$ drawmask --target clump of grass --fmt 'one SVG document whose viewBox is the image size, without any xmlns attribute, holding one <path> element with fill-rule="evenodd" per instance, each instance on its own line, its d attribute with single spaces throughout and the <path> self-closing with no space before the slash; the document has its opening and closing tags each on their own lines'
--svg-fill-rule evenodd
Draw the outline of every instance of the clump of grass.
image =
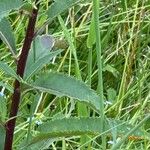
<svg viewBox="0 0 150 150">
<path fill-rule="evenodd" d="M 94 0 L 93 1 L 85 0 L 72 8 L 54 20 L 47 26 L 43 32 L 44 33 L 53 35 L 57 39 L 64 39 L 68 46 L 64 50 L 62 54 L 54 59 L 52 65 L 48 65 L 42 70 L 43 72 L 49 69 L 65 72 L 66 74 L 75 76 L 79 79 L 84 81 L 97 91 L 99 95 L 101 103 L 101 116 L 103 121 L 100 125 L 102 128 L 102 133 L 98 136 L 85 136 L 81 141 L 79 136 L 59 139 L 49 141 L 51 149 L 57 149 L 61 148 L 66 149 L 80 149 L 84 148 L 88 149 L 104 149 L 105 147 L 115 149 L 120 146 L 123 149 L 141 149 L 148 150 L 150 147 L 150 141 L 145 138 L 135 137 L 129 137 L 129 135 L 117 135 L 117 131 L 112 131 L 111 137 L 103 132 L 103 122 L 108 118 L 112 118 L 128 122 L 136 126 L 132 131 L 136 129 L 138 131 L 137 127 L 142 126 L 143 132 L 150 132 L 150 126 L 149 119 L 145 120 L 140 124 L 141 120 L 150 113 L 149 109 L 150 107 L 150 50 L 149 43 L 150 25 L 149 21 L 150 13 L 149 9 L 150 5 L 149 1 L 132 0 L 128 1 L 124 0 L 118 1 L 111 1 L 101 2 Z M 31 100 L 35 101 L 39 101 L 35 111 L 34 122 L 41 120 L 61 118 L 73 116 L 77 117 L 82 116 L 97 117 L 98 114 L 81 104 L 75 105 L 75 104 L 72 98 L 70 102 L 67 98 L 58 98 L 52 95 L 43 93 L 35 95 L 31 93 L 23 96 L 20 108 L 20 116 L 18 120 L 15 132 L 16 137 L 14 143 L 15 147 L 20 144 L 24 137 L 30 137 L 30 132 L 36 134 L 35 126 L 32 123 L 32 117 L 28 128 L 27 118 L 30 117 L 30 109 L 32 105 Z M 13 28 L 15 29 L 15 33 L 18 49 L 20 49 L 21 42 L 25 31 L 24 24 L 26 24 L 27 18 L 25 17 L 21 17 L 21 22 L 18 16 L 10 16 L 10 21 L 14 21 Z M 87 42 L 91 21 L 94 13 L 95 33 L 94 33 L 96 40 L 90 49 L 87 46 Z M 1 60 L 7 60 L 12 66 L 16 63 L 12 61 L 10 55 L 3 44 L 0 44 L 1 56 Z M 13 80 L 6 76 L 4 76 L 1 72 L 0 77 L 3 82 L 7 81 L 10 87 L 5 89 L 13 89 Z M 45 12 L 45 8 L 48 8 L 49 0 L 45 0 L 41 2 L 40 12 Z M 38 27 L 40 27 L 45 19 L 44 14 L 39 17 Z M 6 90 L 5 94 L 8 99 L 10 98 L 11 90 Z"/>
</svg>

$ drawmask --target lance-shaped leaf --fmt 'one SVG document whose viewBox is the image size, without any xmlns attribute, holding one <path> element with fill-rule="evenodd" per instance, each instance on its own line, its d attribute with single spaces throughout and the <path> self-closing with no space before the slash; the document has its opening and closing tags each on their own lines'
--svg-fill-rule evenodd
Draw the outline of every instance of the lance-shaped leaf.
<svg viewBox="0 0 150 150">
<path fill-rule="evenodd" d="M 32 46 L 27 59 L 26 70 L 29 67 L 39 59 L 45 56 L 50 53 L 50 51 L 54 44 L 54 40 L 53 37 L 46 35 L 42 35 L 44 36 L 37 36 L 34 40 L 32 44 Z"/>
<path fill-rule="evenodd" d="M 7 16 L 10 11 L 15 9 L 15 10 L 20 8 L 23 3 L 23 1 L 21 0 L 0 0 L 0 21 L 3 17 Z"/>
<path fill-rule="evenodd" d="M 55 139 L 49 138 L 51 139 L 41 140 L 43 141 L 38 141 L 34 144 L 35 143 L 31 144 L 27 144 L 26 141 L 26 139 L 24 139 L 24 140 L 19 146 L 19 150 L 25 150 L 23 149 L 34 150 L 45 150 L 49 149 L 50 145 L 54 142 L 58 140 L 58 139 L 53 138 Z"/>
<path fill-rule="evenodd" d="M 34 75 L 40 70 L 44 67 L 44 65 L 48 64 L 49 63 L 51 62 L 49 61 L 61 52 L 63 51 L 59 50 L 58 51 L 52 52 L 51 52 L 45 56 L 37 60 L 37 61 L 27 68 L 25 74 L 24 79 L 27 80 Z"/>
<path fill-rule="evenodd" d="M 0 22 L 0 37 L 3 42 L 8 46 L 13 56 L 17 55 L 16 54 L 16 47 L 15 40 L 12 30 L 11 26 L 8 20 L 9 19 L 3 18 Z"/>
<path fill-rule="evenodd" d="M 34 75 L 47 64 L 50 63 L 50 60 L 61 52 L 62 52 L 62 50 L 54 51 L 55 52 L 50 51 L 52 48 L 54 44 L 54 38 L 52 36 L 48 35 L 42 35 L 44 36 L 40 36 L 36 37 L 32 44 L 32 47 L 30 51 L 28 56 L 25 70 L 24 79 L 27 80 Z"/>
<path fill-rule="evenodd" d="M 11 67 L 5 63 L 1 61 L 0 62 L 0 70 L 4 71 L 5 74 L 10 75 L 10 76 L 15 78 L 16 79 L 20 80 L 20 78 L 19 77 Z"/>
<path fill-rule="evenodd" d="M 7 83 L 2 82 L 4 81 L 0 81 L 0 86 L 1 86 L 5 88 L 10 92 L 13 93 L 13 86 L 12 86 Z"/>
<path fill-rule="evenodd" d="M 37 135 L 30 143 L 31 144 L 33 144 L 37 142 L 51 138 L 66 137 L 70 136 L 85 135 L 85 134 L 92 135 L 100 135 L 101 133 L 101 129 L 100 124 L 102 120 L 101 118 L 62 118 L 64 119 L 52 120 L 47 122 L 40 125 L 39 125 L 38 129 L 39 133 Z M 133 127 L 133 126 L 124 121 L 119 120 L 107 119 L 104 123 L 104 131 L 107 136 L 111 136 L 111 134 L 112 130 L 116 130 L 117 137 L 121 137 L 126 133 L 130 131 Z M 147 134 L 140 129 L 137 130 L 130 135 L 133 136 L 139 137 L 139 139 L 147 139 L 149 138 L 149 134 Z"/>
<path fill-rule="evenodd" d="M 48 12 L 48 18 L 51 20 L 55 17 L 59 15 L 60 14 L 74 5 L 80 2 L 82 0 L 56 0 L 50 7 L 50 9 L 49 7 L 47 14 Z"/>
<path fill-rule="evenodd" d="M 46 92 L 59 96 L 67 96 L 71 98 L 73 98 L 81 102 L 85 102 L 86 103 L 90 106 L 94 108 L 95 110 L 99 111 L 100 107 L 100 102 L 99 97 L 94 90 L 91 89 L 83 82 L 71 77 L 58 73 L 56 73 L 50 72 L 46 74 L 42 74 L 31 86 L 34 86 L 34 88 L 38 89 L 44 92 Z"/>
</svg>

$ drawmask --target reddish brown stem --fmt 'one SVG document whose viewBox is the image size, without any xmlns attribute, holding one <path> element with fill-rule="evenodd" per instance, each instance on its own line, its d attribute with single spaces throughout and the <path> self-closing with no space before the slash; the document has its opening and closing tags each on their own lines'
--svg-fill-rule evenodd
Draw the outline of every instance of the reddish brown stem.
<svg viewBox="0 0 150 150">
<path fill-rule="evenodd" d="M 10 111 L 9 120 L 6 124 L 6 134 L 5 141 L 4 150 L 12 150 L 13 139 L 15 126 L 16 122 L 16 117 L 18 112 L 20 100 L 21 93 L 20 88 L 20 82 L 17 80 L 15 80 L 14 87 L 14 92 L 12 96 L 12 101 Z M 29 50 L 30 49 L 32 40 L 33 40 L 34 34 L 35 25 L 37 17 L 38 11 L 38 6 L 40 5 L 37 5 L 37 9 L 34 8 L 32 12 L 31 17 L 30 17 L 28 25 L 24 42 L 22 50 L 20 57 L 18 61 L 17 68 L 17 73 L 22 79 L 23 77 L 25 68 L 28 54 Z"/>
</svg>

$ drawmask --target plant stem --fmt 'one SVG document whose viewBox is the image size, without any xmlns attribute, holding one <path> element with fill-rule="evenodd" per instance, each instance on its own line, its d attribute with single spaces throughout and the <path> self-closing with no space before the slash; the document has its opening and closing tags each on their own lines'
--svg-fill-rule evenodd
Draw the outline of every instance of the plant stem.
<svg viewBox="0 0 150 150">
<path fill-rule="evenodd" d="M 96 42 L 96 50 L 97 58 L 98 74 L 98 93 L 100 96 L 99 95 L 100 101 L 100 105 L 101 115 L 102 121 L 100 125 L 101 127 L 101 133 L 103 132 L 104 128 L 104 120 L 105 122 L 104 118 L 105 120 L 104 113 L 104 106 L 103 91 L 103 84 L 102 69 L 102 59 L 101 54 L 102 56 L 101 40 L 99 25 L 100 24 L 99 21 L 99 5 L 100 1 L 98 0 L 93 0 L 93 6 L 94 20 L 95 26 Z M 105 137 L 103 134 L 102 139 L 102 145 L 103 149 L 107 149 L 105 148 L 106 144 Z"/>
<path fill-rule="evenodd" d="M 13 139 L 15 126 L 16 122 L 16 118 L 19 108 L 20 99 L 21 95 L 20 82 L 17 80 L 15 80 L 14 87 L 14 92 L 12 96 L 12 102 L 10 110 L 9 120 L 6 123 L 6 132 L 5 143 L 4 150 L 12 150 Z M 19 75 L 22 79 L 23 77 L 26 64 L 26 62 L 28 54 L 34 35 L 35 24 L 36 22 L 38 12 L 39 4 L 37 4 L 38 0 L 36 0 L 37 8 L 36 10 L 34 7 L 30 18 L 29 21 L 28 25 L 24 42 L 22 50 L 20 57 L 18 61 L 17 68 L 17 75 Z"/>
</svg>

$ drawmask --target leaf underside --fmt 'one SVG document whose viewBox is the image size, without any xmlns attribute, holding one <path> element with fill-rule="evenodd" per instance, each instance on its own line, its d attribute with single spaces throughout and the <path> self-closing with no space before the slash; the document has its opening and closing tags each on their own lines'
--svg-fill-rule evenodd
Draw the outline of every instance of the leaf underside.
<svg viewBox="0 0 150 150">
<path fill-rule="evenodd" d="M 16 54 L 16 47 L 15 38 L 13 34 L 11 26 L 8 20 L 9 19 L 3 18 L 0 22 L 0 37 L 3 42 L 8 46 L 10 50 L 14 57 Z"/>
<path fill-rule="evenodd" d="M 32 86 L 36 89 L 37 89 L 43 92 L 46 92 L 59 96 L 59 97 L 66 96 L 70 98 L 73 98 L 78 101 L 87 103 L 89 106 L 93 108 L 99 112 L 100 110 L 100 102 L 99 97 L 94 90 L 90 89 L 85 83 L 76 79 L 60 73 L 48 72 L 50 73 L 40 75 L 38 79 L 30 86 Z"/>
<path fill-rule="evenodd" d="M 37 36 L 33 42 L 32 45 L 31 49 L 28 56 L 26 66 L 25 68 L 24 79 L 27 80 L 34 75 L 39 71 L 47 64 L 49 64 L 51 59 L 63 51 L 59 50 L 52 52 L 51 50 L 53 46 L 54 42 L 54 39 L 49 35 L 43 35 L 41 36 Z"/>
<path fill-rule="evenodd" d="M 51 138 L 73 136 L 89 134 L 90 135 L 99 135 L 101 134 L 100 130 L 101 130 L 100 126 L 101 120 L 102 122 L 101 118 L 64 118 L 62 119 L 54 120 L 44 123 L 38 127 L 39 134 L 34 138 L 32 140 L 30 143 L 30 145 L 31 145 L 37 142 Z M 117 136 L 121 137 L 122 136 L 126 133 L 130 131 L 133 127 L 133 126 L 124 121 L 109 119 L 106 120 L 104 124 L 104 130 L 105 134 L 111 137 L 111 132 L 115 131 L 117 135 Z M 150 136 L 150 135 L 145 136 L 147 135 L 140 129 L 137 130 L 137 131 L 132 134 L 132 136 L 140 137 L 142 140 L 142 138 L 147 138 L 147 140 Z"/>
</svg>

